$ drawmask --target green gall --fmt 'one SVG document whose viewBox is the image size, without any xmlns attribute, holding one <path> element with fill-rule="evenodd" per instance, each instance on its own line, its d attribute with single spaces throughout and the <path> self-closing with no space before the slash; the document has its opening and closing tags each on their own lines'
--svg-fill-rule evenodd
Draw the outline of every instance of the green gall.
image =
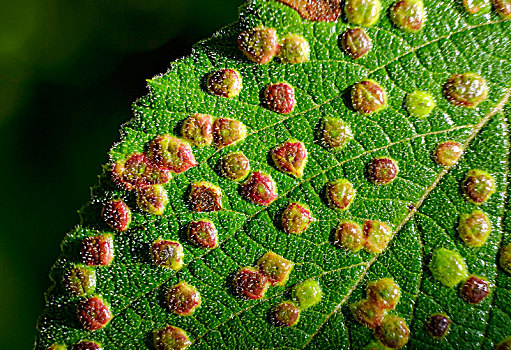
<svg viewBox="0 0 511 350">
<path fill-rule="evenodd" d="M 154 345 L 157 350 L 183 350 L 188 348 L 192 344 L 188 336 L 184 330 L 178 327 L 173 326 L 169 326 L 163 329 L 158 330 L 153 333 L 153 339 Z"/>
<path fill-rule="evenodd" d="M 182 268 L 183 264 L 184 254 L 182 245 L 179 242 L 167 240 L 159 239 L 152 243 L 151 249 L 151 253 L 152 259 L 155 265 L 165 268 L 173 270 L 178 270 Z"/>
<path fill-rule="evenodd" d="M 240 74 L 237 70 L 231 69 L 225 69 L 213 72 L 208 76 L 207 81 L 207 89 L 210 94 L 222 97 L 228 98 L 232 98 L 237 96 L 241 92 L 242 86 L 242 78 Z"/>
<path fill-rule="evenodd" d="M 171 178 L 171 174 L 168 169 L 160 167 L 152 163 L 152 161 L 142 153 L 133 153 L 125 158 L 117 161 L 115 163 L 112 170 L 112 177 L 114 182 L 119 186 L 127 190 L 132 190 L 146 186 L 156 184 L 163 184 L 168 182 Z"/>
<path fill-rule="evenodd" d="M 218 243 L 218 235 L 217 230 L 215 226 L 211 221 L 202 219 L 204 220 L 192 221 L 188 224 L 188 237 L 191 242 L 198 247 L 212 249 L 217 247 Z"/>
<path fill-rule="evenodd" d="M 394 181 L 396 177 L 399 172 L 399 168 L 396 161 L 391 158 L 385 157 L 379 157 L 373 159 L 367 164 L 366 171 L 367 176 L 370 181 L 375 184 L 380 185 L 386 185 Z"/>
<path fill-rule="evenodd" d="M 289 327 L 293 326 L 298 323 L 300 314 L 300 310 L 293 302 L 287 301 L 281 303 L 275 307 L 272 311 L 271 320 L 274 325 L 278 327 Z"/>
<path fill-rule="evenodd" d="M 343 149 L 353 138 L 353 134 L 349 125 L 339 118 L 330 117 L 326 117 L 323 121 L 322 130 L 322 140 L 326 146 L 330 149 L 335 151 Z"/>
<path fill-rule="evenodd" d="M 301 178 L 307 162 L 308 154 L 307 150 L 302 142 L 292 139 L 271 150 L 271 154 L 273 161 L 278 169 L 283 172 L 291 175 L 297 178 Z"/>
<path fill-rule="evenodd" d="M 234 279 L 234 288 L 238 295 L 244 298 L 253 300 L 262 298 L 267 290 L 270 284 L 270 282 L 265 274 L 262 273 L 259 269 L 251 267 L 246 267 L 239 270 Z"/>
<path fill-rule="evenodd" d="M 455 141 L 446 141 L 437 145 L 433 157 L 437 164 L 439 165 L 448 167 L 454 165 L 459 159 L 463 153 L 463 149 L 461 144 Z"/>
<path fill-rule="evenodd" d="M 63 284 L 68 291 L 72 294 L 76 296 L 84 296 L 93 293 L 96 287 L 96 274 L 94 269 L 89 267 L 83 267 L 77 266 L 70 269 L 65 272 L 63 278 Z"/>
<path fill-rule="evenodd" d="M 323 293 L 321 288 L 318 282 L 312 279 L 310 279 L 299 283 L 294 286 L 292 290 L 292 299 L 296 302 L 298 307 L 302 310 L 307 309 L 317 304 L 321 301 Z"/>
<path fill-rule="evenodd" d="M 363 229 L 365 240 L 365 249 L 371 253 L 379 253 L 383 252 L 392 238 L 393 234 L 392 230 L 387 224 L 378 221 L 366 220 Z"/>
<path fill-rule="evenodd" d="M 368 53 L 372 46 L 372 41 L 368 36 L 363 28 L 350 28 L 342 35 L 341 40 L 341 45 L 345 53 L 350 57 L 355 60 L 360 58 Z"/>
<path fill-rule="evenodd" d="M 215 146 L 220 149 L 227 146 L 234 144 L 242 140 L 247 136 L 247 132 L 246 127 L 242 122 L 232 119 L 226 118 L 219 118 L 214 121 L 213 127 L 213 138 Z"/>
<path fill-rule="evenodd" d="M 151 185 L 137 190 L 137 204 L 139 209 L 150 214 L 160 216 L 164 214 L 166 207 L 169 202 L 168 193 L 162 185 Z"/>
<path fill-rule="evenodd" d="M 410 333 L 408 326 L 403 318 L 396 315 L 387 315 L 383 320 L 380 326 L 376 328 L 375 332 L 375 336 L 379 339 L 382 344 L 392 349 L 399 349 L 406 345 L 409 339 Z"/>
<path fill-rule="evenodd" d="M 258 260 L 257 265 L 261 273 L 267 277 L 269 281 L 273 286 L 280 285 L 285 285 L 294 266 L 294 263 L 271 251 L 266 253 Z"/>
<path fill-rule="evenodd" d="M 201 298 L 200 294 L 195 287 L 186 282 L 182 281 L 169 289 L 167 301 L 169 309 L 173 312 L 180 316 L 188 316 L 193 314 L 198 307 L 199 309 L 201 302 Z"/>
<path fill-rule="evenodd" d="M 276 55 L 278 48 L 278 41 L 275 29 L 263 27 L 261 26 L 247 31 L 241 32 L 237 40 L 239 49 L 245 54 L 245 56 L 255 63 L 262 64 L 269 62 Z"/>
<path fill-rule="evenodd" d="M 484 78 L 474 73 L 465 73 L 461 74 L 455 74 L 450 77 L 444 85 L 443 90 L 444 95 L 453 105 L 468 108 L 473 108 L 486 99 L 488 95 L 489 88 Z"/>
<path fill-rule="evenodd" d="M 352 105 L 355 111 L 362 114 L 369 114 L 377 112 L 385 108 L 387 104 L 386 94 L 382 87 L 374 80 L 364 80 L 354 85 L 351 90 L 351 99 Z"/>
<path fill-rule="evenodd" d="M 282 224 L 284 231 L 289 234 L 299 234 L 305 231 L 308 227 L 313 219 L 309 207 L 303 204 L 292 202 L 288 206 L 284 211 L 282 217 Z"/>
<path fill-rule="evenodd" d="M 429 317 L 427 322 L 425 323 L 425 327 L 429 334 L 434 338 L 439 339 L 443 338 L 448 331 L 451 321 L 446 315 L 440 314 L 434 314 Z"/>
<path fill-rule="evenodd" d="M 361 250 L 364 246 L 365 242 L 365 238 L 360 225 L 352 221 L 342 221 L 336 227 L 334 243 L 339 246 L 352 252 L 357 252 Z"/>
<path fill-rule="evenodd" d="M 424 5 L 422 0 L 398 0 L 393 5 L 390 10 L 390 17 L 393 22 L 397 28 L 402 29 L 403 31 L 412 33 L 420 31 L 423 27 L 425 19 L 425 14 Z"/>
<path fill-rule="evenodd" d="M 85 238 L 82 242 L 81 256 L 81 260 L 85 265 L 92 266 L 101 266 L 110 265 L 114 257 L 114 251 L 113 236 L 108 234 L 98 236 Z"/>
<path fill-rule="evenodd" d="M 428 116 L 436 106 L 436 102 L 432 94 L 426 91 L 415 90 L 415 91 L 406 95 L 405 100 L 405 107 L 410 116 L 418 118 L 424 118 Z"/>
<path fill-rule="evenodd" d="M 296 103 L 294 92 L 294 88 L 287 83 L 277 83 L 268 85 L 264 92 L 264 100 L 263 102 L 271 111 L 282 114 L 289 114 L 293 109 Z"/>
<path fill-rule="evenodd" d="M 186 139 L 192 143 L 197 146 L 207 146 L 211 145 L 213 138 L 213 132 L 212 119 L 210 115 L 196 113 L 196 114 L 189 116 L 183 123 L 181 130 L 182 136 Z"/>
<path fill-rule="evenodd" d="M 191 191 L 189 196 L 189 200 L 191 207 L 194 212 L 208 212 L 219 211 L 223 209 L 222 200 L 222 193 L 220 187 L 217 186 L 205 181 L 193 182 L 191 186 Z"/>
<path fill-rule="evenodd" d="M 189 144 L 169 134 L 166 134 L 155 137 L 148 147 L 147 157 L 155 164 L 163 169 L 167 169 L 174 173 L 181 173 L 197 165 L 193 152 Z"/>
<path fill-rule="evenodd" d="M 106 203 L 102 209 L 101 216 L 104 222 L 108 225 L 115 230 L 122 232 L 126 231 L 128 229 L 131 222 L 131 212 L 128 206 L 121 200 L 111 200 Z"/>
<path fill-rule="evenodd" d="M 441 283 L 448 287 L 454 287 L 462 281 L 466 279 L 468 275 L 468 269 L 464 258 L 457 252 L 442 248 L 438 248 L 433 252 L 432 259 L 429 266 L 433 276 Z"/>
<path fill-rule="evenodd" d="M 511 0 L 493 0 L 493 4 L 495 8 L 495 9 L 501 18 L 506 19 L 511 19 Z"/>
<path fill-rule="evenodd" d="M 326 195 L 328 202 L 329 206 L 333 209 L 338 210 L 345 210 L 349 208 L 354 199 L 356 195 L 356 191 L 351 182 L 346 179 L 339 179 L 326 184 Z"/>
<path fill-rule="evenodd" d="M 220 168 L 222 175 L 234 181 L 239 181 L 244 179 L 249 174 L 250 170 L 250 164 L 249 159 L 245 156 L 243 152 L 235 152 L 227 155 L 222 158 L 220 164 Z"/>
<path fill-rule="evenodd" d="M 79 303 L 77 309 L 77 313 L 78 319 L 82 325 L 84 329 L 90 331 L 94 331 L 99 329 L 105 327 L 112 317 L 109 306 L 99 297 L 91 297 L 84 300 Z"/>
<path fill-rule="evenodd" d="M 279 56 L 282 63 L 289 63 L 294 64 L 303 63 L 308 61 L 310 56 L 310 47 L 308 41 L 303 37 L 299 35 L 295 34 L 288 34 L 282 38 L 279 49 Z"/>
<path fill-rule="evenodd" d="M 495 179 L 488 172 L 481 170 L 477 169 L 473 169 L 468 171 L 468 172 L 462 186 L 467 200 L 475 205 L 479 205 L 487 201 L 490 196 L 494 193 L 496 189 L 495 184 Z"/>
<path fill-rule="evenodd" d="M 461 296 L 467 303 L 472 304 L 478 304 L 488 296 L 489 292 L 489 283 L 486 279 L 480 278 L 476 276 L 470 276 L 465 282 L 462 287 L 460 292 Z"/>
<path fill-rule="evenodd" d="M 345 10 L 346 16 L 348 20 L 351 24 L 367 27 L 371 26 L 377 23 L 379 19 L 380 13 L 382 9 L 382 3 L 378 0 L 345 0 Z"/>
<path fill-rule="evenodd" d="M 377 327 L 381 324 L 383 318 L 387 313 L 387 309 L 382 308 L 381 306 L 371 300 L 364 299 L 366 300 L 361 300 L 349 306 L 355 320 L 361 324 L 373 329 Z"/>
<path fill-rule="evenodd" d="M 466 11 L 470 14 L 476 14 L 480 15 L 489 13 L 491 10 L 492 5 L 490 0 L 463 0 L 463 5 Z"/>
<path fill-rule="evenodd" d="M 248 179 L 242 184 L 241 189 L 242 193 L 248 200 L 254 204 L 265 206 L 270 204 L 277 199 L 277 189 L 275 181 L 271 177 L 271 176 L 258 171 L 256 171 L 250 175 Z"/>
<path fill-rule="evenodd" d="M 368 290 L 368 299 L 373 302 L 380 306 L 381 308 L 389 310 L 393 310 L 396 306 L 400 299 L 401 291 L 399 285 L 391 278 L 383 278 L 378 280 L 368 283 L 367 292 Z"/>
<path fill-rule="evenodd" d="M 491 222 L 487 214 L 480 210 L 476 210 L 470 214 L 462 214 L 460 220 L 458 229 L 460 237 L 465 243 L 468 247 L 481 247 L 486 242 L 491 231 Z"/>
<path fill-rule="evenodd" d="M 502 248 L 500 252 L 500 260 L 499 258 L 500 267 L 509 274 L 511 274 L 511 242 L 503 247 Z"/>
</svg>

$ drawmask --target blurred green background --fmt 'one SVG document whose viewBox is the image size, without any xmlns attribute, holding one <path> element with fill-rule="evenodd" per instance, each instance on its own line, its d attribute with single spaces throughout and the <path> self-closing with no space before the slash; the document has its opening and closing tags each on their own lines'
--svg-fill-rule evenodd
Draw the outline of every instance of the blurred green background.
<svg viewBox="0 0 511 350">
<path fill-rule="evenodd" d="M 236 20 L 238 7 L 243 0 L 125 0 L 121 1 L 87 0 L 0 0 L 0 145 L 2 170 L 0 174 L 1 203 L 0 212 L 0 350 L 31 349 L 33 341 L 36 321 L 44 303 L 43 294 L 49 285 L 48 273 L 59 252 L 59 245 L 65 233 L 78 223 L 77 211 L 89 198 L 89 188 L 95 184 L 110 145 L 118 140 L 118 126 L 131 117 L 131 102 L 147 92 L 145 79 L 167 70 L 169 62 L 189 53 L 193 43 L 209 35 L 219 28 Z"/>
</svg>

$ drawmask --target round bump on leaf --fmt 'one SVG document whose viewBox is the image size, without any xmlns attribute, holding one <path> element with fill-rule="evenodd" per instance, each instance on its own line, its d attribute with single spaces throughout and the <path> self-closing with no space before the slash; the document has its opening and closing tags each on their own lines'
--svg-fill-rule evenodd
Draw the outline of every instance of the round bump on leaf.
<svg viewBox="0 0 511 350">
<path fill-rule="evenodd" d="M 363 28 L 360 28 L 351 28 L 345 31 L 341 38 L 341 45 L 345 53 L 350 57 L 355 60 L 367 54 L 372 47 L 372 41 Z"/>
<path fill-rule="evenodd" d="M 215 226 L 212 221 L 202 219 L 197 221 L 191 221 L 188 226 L 188 235 L 189 239 L 192 243 L 198 247 L 203 248 L 207 248 L 212 249 L 217 247 L 218 243 L 218 234 L 217 230 Z"/>
<path fill-rule="evenodd" d="M 349 125 L 339 118 L 331 117 L 325 117 L 322 124 L 322 129 L 321 133 L 322 141 L 328 148 L 335 151 L 343 149 L 353 138 L 353 134 Z"/>
<path fill-rule="evenodd" d="M 194 212 L 208 212 L 219 211 L 223 209 L 222 200 L 222 191 L 219 187 L 208 182 L 202 181 L 192 183 L 189 199 L 191 207 Z"/>
<path fill-rule="evenodd" d="M 274 162 L 278 169 L 283 172 L 291 175 L 297 178 L 301 178 L 307 162 L 308 154 L 307 150 L 302 142 L 292 139 L 271 150 L 271 155 Z"/>
<path fill-rule="evenodd" d="M 501 268 L 509 274 L 511 274 L 511 243 L 509 243 L 502 248 L 500 252 L 500 256 L 499 263 Z"/>
<path fill-rule="evenodd" d="M 152 259 L 155 265 L 166 268 L 174 270 L 178 270 L 182 268 L 184 255 L 183 248 L 179 242 L 167 240 L 159 239 L 152 243 L 151 249 L 151 253 Z"/>
<path fill-rule="evenodd" d="M 164 214 L 166 207 L 169 202 L 168 193 L 162 185 L 153 185 L 151 186 L 144 187 L 137 190 L 137 204 L 139 209 L 153 215 L 157 215 L 160 216 Z"/>
<path fill-rule="evenodd" d="M 284 211 L 282 217 L 282 224 L 284 231 L 289 234 L 300 234 L 306 230 L 313 219 L 309 207 L 303 204 L 292 202 L 288 206 Z"/>
<path fill-rule="evenodd" d="M 470 14 L 476 14 L 480 15 L 489 13 L 491 11 L 492 5 L 490 0 L 463 0 L 463 5 L 466 11 Z"/>
<path fill-rule="evenodd" d="M 495 179 L 488 172 L 481 170 L 477 169 L 473 169 L 468 171 L 467 175 L 463 183 L 463 189 L 467 200 L 475 205 L 479 205 L 487 201 L 490 196 L 494 193 L 496 189 L 495 184 Z"/>
<path fill-rule="evenodd" d="M 415 91 L 406 95 L 405 100 L 405 107 L 410 116 L 418 118 L 424 118 L 428 116 L 436 106 L 436 101 L 432 94 L 426 91 L 415 90 Z"/>
<path fill-rule="evenodd" d="M 261 273 L 267 277 L 269 281 L 273 286 L 280 285 L 285 285 L 294 266 L 294 263 L 271 251 L 266 253 L 258 260 L 257 265 Z"/>
<path fill-rule="evenodd" d="M 215 146 L 219 149 L 236 143 L 244 139 L 247 135 L 246 126 L 241 122 L 233 119 L 225 118 L 219 118 L 214 121 L 213 127 L 213 139 Z"/>
<path fill-rule="evenodd" d="M 275 29 L 263 27 L 257 27 L 247 31 L 241 32 L 238 37 L 238 48 L 252 61 L 259 64 L 263 64 L 268 62 L 276 55 L 278 48 L 278 41 Z"/>
<path fill-rule="evenodd" d="M 293 302 L 287 301 L 281 303 L 274 308 L 271 315 L 271 320 L 274 325 L 278 327 L 290 327 L 295 325 L 299 320 L 300 310 Z"/>
<path fill-rule="evenodd" d="M 77 313 L 78 319 L 85 329 L 89 331 L 94 331 L 99 329 L 105 327 L 112 317 L 109 306 L 99 297 L 91 297 L 86 299 L 79 303 L 77 309 Z"/>
<path fill-rule="evenodd" d="M 356 191 L 351 182 L 346 179 L 340 179 L 330 182 L 326 186 L 326 194 L 329 206 L 333 209 L 338 210 L 345 210 L 349 208 L 354 199 L 356 195 Z"/>
<path fill-rule="evenodd" d="M 451 321 L 446 315 L 440 314 L 433 314 L 425 324 L 425 327 L 429 334 L 434 338 L 440 339 L 444 337 L 448 331 Z"/>
<path fill-rule="evenodd" d="M 468 108 L 473 108 L 486 99 L 488 95 L 489 88 L 484 78 L 474 73 L 464 73 L 462 74 L 454 74 L 448 79 L 443 88 L 443 92 L 448 101 L 452 103 L 453 105 Z"/>
<path fill-rule="evenodd" d="M 440 282 L 446 286 L 451 287 L 455 286 L 468 277 L 468 269 L 464 258 L 457 252 L 442 248 L 438 248 L 433 253 L 429 267 L 434 277 Z"/>
<path fill-rule="evenodd" d="M 115 230 L 122 232 L 127 230 L 131 222 L 131 212 L 128 206 L 121 200 L 111 200 L 106 203 L 103 208 L 101 214 L 103 221 Z"/>
<path fill-rule="evenodd" d="M 364 246 L 365 242 L 365 237 L 363 233 L 360 225 L 355 222 L 351 221 L 343 221 L 338 224 L 335 233 L 335 238 L 334 243 L 339 246 L 352 252 L 357 252 L 361 250 Z"/>
<path fill-rule="evenodd" d="M 68 291 L 72 294 L 78 296 L 84 296 L 93 293 L 95 289 L 96 285 L 96 274 L 94 269 L 89 267 L 76 266 L 64 272 L 63 280 L 63 284 Z"/>
<path fill-rule="evenodd" d="M 365 246 L 366 250 L 372 253 L 379 253 L 383 252 L 392 238 L 393 233 L 391 228 L 386 224 L 382 222 L 377 221 L 367 220 L 364 225 Z"/>
<path fill-rule="evenodd" d="M 93 266 L 110 265 L 114 257 L 114 253 L 113 236 L 108 234 L 98 236 L 85 238 L 82 242 L 81 259 L 84 264 L 89 266 Z"/>
<path fill-rule="evenodd" d="M 250 267 L 246 267 L 239 270 L 234 279 L 234 287 L 237 294 L 247 299 L 261 299 L 264 295 L 270 284 L 270 282 L 267 277 L 256 268 Z"/>
<path fill-rule="evenodd" d="M 175 313 L 180 316 L 188 316 L 193 314 L 200 306 L 201 302 L 201 298 L 200 294 L 195 287 L 183 281 L 182 281 L 170 288 L 167 300 L 169 309 Z"/>
<path fill-rule="evenodd" d="M 282 114 L 289 114 L 293 109 L 296 103 L 294 91 L 293 87 L 287 83 L 277 83 L 268 85 L 264 92 L 264 103 L 271 111 Z"/>
<path fill-rule="evenodd" d="M 408 342 L 410 334 L 409 328 L 404 319 L 396 315 L 387 315 L 383 320 L 380 326 L 375 329 L 375 335 L 380 341 L 384 345 L 392 349 L 399 349 L 403 347 Z"/>
<path fill-rule="evenodd" d="M 462 214 L 460 220 L 458 229 L 460 237 L 468 246 L 473 247 L 481 247 L 486 242 L 491 231 L 491 222 L 488 216 L 484 212 L 480 210 L 476 210 L 470 214 Z"/>
<path fill-rule="evenodd" d="M 489 292 L 489 283 L 487 280 L 480 278 L 476 276 L 470 276 L 461 288 L 461 296 L 467 303 L 472 304 L 477 304 L 483 300 L 488 296 Z"/>
<path fill-rule="evenodd" d="M 182 136 L 186 139 L 192 143 L 197 146 L 207 146 L 211 145 L 213 138 L 213 132 L 212 119 L 210 115 L 196 113 L 196 114 L 189 116 L 183 123 L 181 130 Z"/>
<path fill-rule="evenodd" d="M 379 157 L 371 160 L 367 165 L 367 176 L 370 181 L 375 184 L 380 185 L 385 185 L 390 183 L 394 181 L 396 177 L 399 172 L 399 168 L 396 161 L 390 158 L 386 157 Z"/>
<path fill-rule="evenodd" d="M 154 345 L 157 350 L 185 350 L 192 344 L 188 336 L 184 330 L 178 327 L 172 326 L 168 326 L 163 329 L 154 331 L 153 336 Z"/>
<path fill-rule="evenodd" d="M 379 305 L 370 300 L 364 299 L 366 300 L 361 300 L 349 306 L 355 319 L 360 323 L 368 327 L 373 329 L 377 327 L 381 324 L 383 318 L 387 313 L 387 309 L 384 309 Z"/>
<path fill-rule="evenodd" d="M 307 309 L 321 302 L 323 292 L 318 282 L 312 279 L 310 279 L 299 283 L 294 286 L 292 290 L 292 299 L 296 302 L 298 307 L 302 310 Z"/>
<path fill-rule="evenodd" d="M 352 86 L 351 93 L 351 100 L 354 110 L 362 114 L 369 114 L 377 112 L 387 107 L 387 98 L 384 90 L 375 80 L 364 80 Z"/>
<path fill-rule="evenodd" d="M 249 159 L 245 156 L 243 152 L 235 152 L 227 155 L 222 158 L 220 163 L 220 167 L 222 175 L 234 181 L 238 181 L 242 180 L 247 176 L 250 171 L 250 163 Z"/>
<path fill-rule="evenodd" d="M 167 169 L 174 173 L 181 173 L 197 165 L 193 152 L 189 144 L 169 134 L 166 134 L 155 137 L 148 147 L 147 156 L 152 162 L 162 168 Z"/>
<path fill-rule="evenodd" d="M 345 0 L 345 13 L 348 20 L 351 24 L 367 27 L 374 25 L 379 19 L 380 14 L 382 7 L 380 0 Z"/>
<path fill-rule="evenodd" d="M 310 56 L 310 47 L 308 41 L 303 37 L 299 35 L 295 34 L 288 34 L 282 38 L 281 43 L 279 49 L 279 56 L 282 63 L 289 63 L 294 64 L 303 63 L 308 61 Z"/>
<path fill-rule="evenodd" d="M 151 160 L 142 153 L 133 153 L 125 158 L 117 161 L 114 165 L 112 171 L 112 178 L 115 183 L 127 190 L 131 190 L 154 184 L 163 184 L 168 182 L 171 177 L 169 170 L 158 166 L 152 163 Z"/>
<path fill-rule="evenodd" d="M 463 149 L 461 144 L 455 141 L 446 141 L 437 145 L 434 154 L 434 159 L 438 165 L 444 166 L 448 167 L 454 165 L 459 159 L 463 153 Z"/>
<path fill-rule="evenodd" d="M 244 196 L 251 202 L 258 205 L 266 206 L 272 203 L 277 197 L 277 191 L 276 184 L 272 178 L 268 175 L 261 172 L 256 171 L 250 175 L 248 179 L 242 184 L 241 189 Z"/>
<path fill-rule="evenodd" d="M 399 285 L 391 278 L 384 278 L 368 283 L 367 292 L 368 290 L 368 299 L 373 302 L 380 306 L 381 308 L 389 310 L 393 310 L 396 306 L 400 299 L 401 295 L 401 291 Z"/>
<path fill-rule="evenodd" d="M 222 97 L 228 98 L 232 98 L 236 96 L 241 92 L 242 86 L 242 78 L 240 74 L 237 70 L 231 69 L 225 69 L 213 72 L 208 76 L 207 81 L 207 89 L 210 94 Z"/>
<path fill-rule="evenodd" d="M 390 15 L 391 19 L 397 28 L 399 28 L 406 32 L 410 32 L 412 33 L 420 31 L 423 27 L 425 19 L 425 14 L 424 5 L 422 0 L 398 0 L 393 5 L 390 10 Z"/>
</svg>

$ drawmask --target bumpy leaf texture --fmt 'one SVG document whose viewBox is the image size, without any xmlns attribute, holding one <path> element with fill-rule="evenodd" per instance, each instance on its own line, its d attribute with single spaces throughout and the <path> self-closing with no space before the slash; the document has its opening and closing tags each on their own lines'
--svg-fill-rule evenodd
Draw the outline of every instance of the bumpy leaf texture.
<svg viewBox="0 0 511 350">
<path fill-rule="evenodd" d="M 364 30 L 373 42 L 369 53 L 355 60 L 348 56 L 341 43 L 343 33 L 351 26 L 339 1 L 299 1 L 251 0 L 240 8 L 239 20 L 194 46 L 192 55 L 171 64 L 169 71 L 148 81 L 149 94 L 133 104 L 134 118 L 121 127 L 121 139 L 112 148 L 90 202 L 80 212 L 82 222 L 64 238 L 61 254 L 50 274 L 53 284 L 46 294 L 46 306 L 37 326 L 36 349 L 48 349 L 57 344 L 71 347 L 87 339 L 107 349 L 155 349 L 153 332 L 172 326 L 181 328 L 188 335 L 190 349 L 268 349 L 272 348 L 359 349 L 377 343 L 376 331 L 355 319 L 351 305 L 367 298 L 367 283 L 391 277 L 400 288 L 401 299 L 389 313 L 402 317 L 411 331 L 405 349 L 492 349 L 511 335 L 511 276 L 499 266 L 500 249 L 511 241 L 511 221 L 509 217 L 509 99 L 511 82 L 511 22 L 501 18 L 494 9 L 483 15 L 468 14 L 460 1 L 425 0 L 427 18 L 421 31 L 407 32 L 395 26 L 390 18 L 391 1 L 383 1 L 379 23 Z M 197 113 L 240 121 L 246 126 L 246 138 L 240 130 L 241 141 L 222 147 L 214 147 L 220 136 L 205 141 L 206 145 L 188 144 L 195 160 L 186 171 L 165 169 L 165 161 L 153 155 L 159 149 L 150 142 L 167 133 L 183 141 L 181 128 L 187 118 Z M 304 37 L 310 46 L 310 58 L 297 63 L 275 57 L 265 64 L 254 63 L 238 47 L 238 34 L 260 26 L 275 29 L 279 39 L 291 33 Z M 444 247 L 464 257 L 469 273 L 488 280 L 490 294 L 477 304 L 469 304 L 460 294 L 463 281 L 454 287 L 444 286 L 433 274 L 429 266 L 434 251 Z M 295 264 L 286 282 L 269 287 L 260 299 L 247 299 L 234 284 L 236 274 L 242 267 L 257 267 L 258 260 L 270 250 Z M 365 226 L 369 219 L 387 224 L 392 230 L 392 239 L 380 254 L 364 248 L 356 252 L 340 247 L 335 238 L 336 226 L 344 219 Z M 235 182 L 222 171 L 222 157 L 236 151 L 244 152 L 252 171 L 270 175 L 275 182 L 277 199 L 254 205 L 243 180 Z M 291 327 L 275 326 L 274 307 L 292 298 L 293 286 L 310 279 L 317 281 L 323 293 L 319 304 L 301 309 L 299 321 Z M 444 86 L 452 75 L 473 72 L 484 78 L 489 89 L 488 97 L 474 109 L 454 105 L 444 95 Z M 386 91 L 387 107 L 372 114 L 356 113 L 350 95 L 354 84 L 367 78 L 375 81 Z M 491 220 L 491 233 L 481 247 L 468 246 L 459 236 L 460 216 L 481 209 Z M 281 170 L 271 152 L 288 140 L 301 141 L 308 154 L 302 177 Z M 463 181 L 471 168 L 487 171 L 495 180 L 495 192 L 481 206 L 467 200 Z M 239 71 L 243 86 L 238 96 L 228 98 L 208 93 L 208 75 L 225 68 Z M 182 280 L 199 291 L 201 302 L 192 315 L 178 315 L 169 303 L 169 290 Z M 296 104 L 290 114 L 271 111 L 264 95 L 267 85 L 284 82 L 293 87 Z M 349 127 L 354 138 L 338 151 L 324 145 L 324 125 L 327 118 L 339 118 Z M 284 232 L 282 214 L 291 202 L 306 205 L 313 219 L 303 233 Z M 183 265 L 159 266 L 150 248 L 157 239 L 181 243 L 183 251 Z M 346 210 L 333 209 L 325 188 L 329 182 L 347 178 L 357 193 Z M 189 222 L 207 218 L 217 230 L 217 248 L 202 248 L 188 236 Z M 405 110 L 405 97 L 415 90 L 431 92 L 437 105 L 427 117 L 419 118 Z M 395 179 L 386 185 L 371 181 L 368 164 L 376 157 L 392 158 L 400 168 Z M 458 141 L 464 153 L 452 167 L 438 165 L 433 154 L 438 144 L 446 140 Z M 452 321 L 444 338 L 433 338 L 424 323 L 436 312 L 447 316 Z M 72 291 L 85 278 L 69 278 L 71 268 L 89 263 L 97 285 Z M 117 165 L 135 152 L 147 155 L 137 169 L 125 170 L 123 179 L 112 175 Z M 99 240 L 84 243 L 84 238 L 110 234 L 114 259 L 98 254 Z M 123 210 L 103 209 L 111 200 L 123 200 L 131 213 L 131 223 L 122 222 Z M 197 199 L 190 198 L 193 183 L 202 181 L 217 186 Z M 98 296 L 111 315 L 83 306 L 83 301 Z M 213 205 L 212 211 L 197 212 L 194 203 Z M 176 160 L 188 162 L 184 150 Z M 82 318 L 76 315 L 81 304 Z"/>
</svg>

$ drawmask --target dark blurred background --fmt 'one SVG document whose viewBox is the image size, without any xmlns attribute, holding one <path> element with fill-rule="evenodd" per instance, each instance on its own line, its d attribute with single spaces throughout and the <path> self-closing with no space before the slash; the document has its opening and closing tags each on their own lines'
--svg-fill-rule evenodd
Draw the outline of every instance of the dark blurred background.
<svg viewBox="0 0 511 350">
<path fill-rule="evenodd" d="M 212 34 L 215 30 L 236 20 L 238 7 L 244 0 L 112 0 L 0 0 L 0 154 L 1 158 L 0 187 L 0 350 L 32 348 L 36 320 L 43 304 L 43 294 L 49 285 L 48 273 L 59 252 L 59 245 L 65 233 L 79 222 L 76 212 L 89 198 L 89 188 L 96 184 L 101 165 L 107 161 L 106 154 L 111 144 L 118 140 L 118 126 L 131 117 L 131 102 L 146 93 L 146 79 L 166 70 L 170 62 L 189 53 L 193 43 Z"/>
</svg>

